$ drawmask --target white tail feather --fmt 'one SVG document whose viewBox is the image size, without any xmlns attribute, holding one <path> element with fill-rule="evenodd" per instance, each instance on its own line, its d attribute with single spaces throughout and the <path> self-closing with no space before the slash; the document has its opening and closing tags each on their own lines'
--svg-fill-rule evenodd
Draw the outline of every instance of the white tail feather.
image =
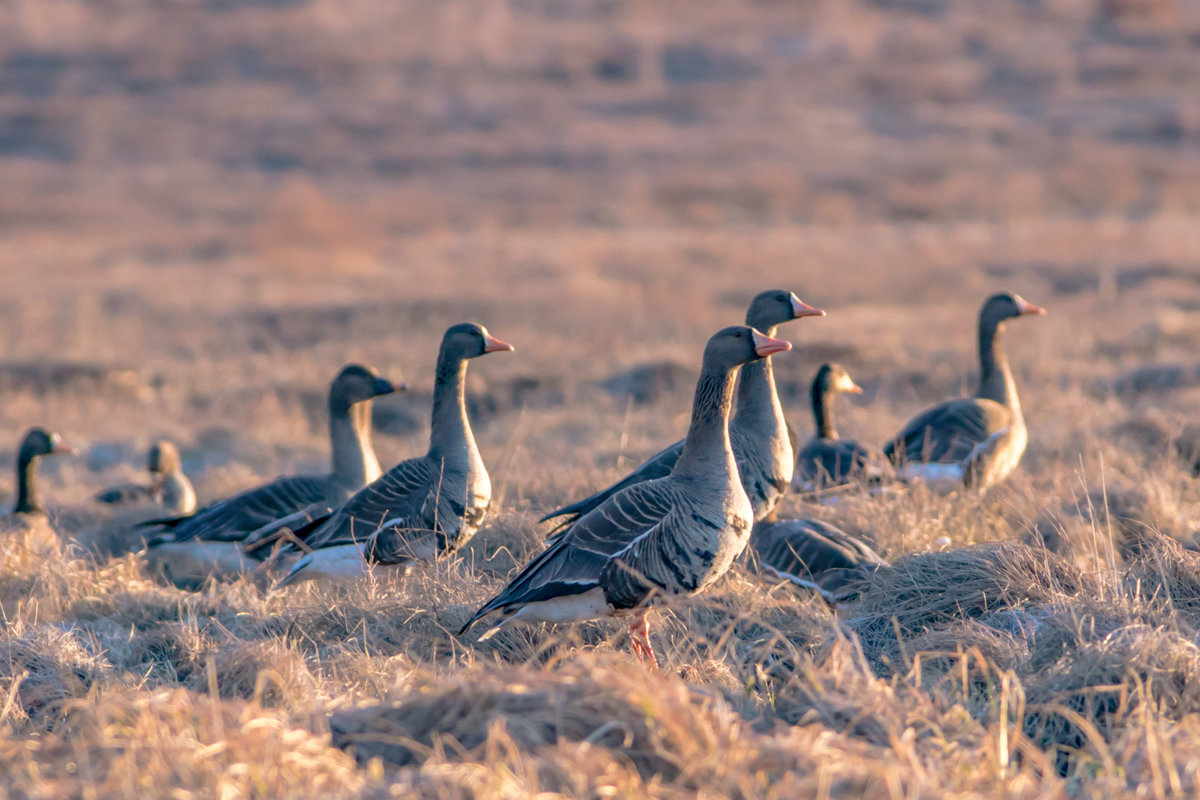
<svg viewBox="0 0 1200 800">
<path fill-rule="evenodd" d="M 304 556 L 293 565 L 286 576 L 278 582 L 274 588 L 278 589 L 288 585 L 311 580 L 342 580 L 362 577 L 369 573 L 370 567 L 363 556 L 361 546 L 353 544 L 318 549 Z"/>
</svg>

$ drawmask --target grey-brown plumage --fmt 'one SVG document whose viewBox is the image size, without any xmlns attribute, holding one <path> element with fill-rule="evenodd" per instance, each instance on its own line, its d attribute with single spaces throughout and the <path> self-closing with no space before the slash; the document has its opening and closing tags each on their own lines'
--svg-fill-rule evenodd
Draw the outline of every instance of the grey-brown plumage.
<svg viewBox="0 0 1200 800">
<path fill-rule="evenodd" d="M 623 488 L 580 518 L 463 626 L 460 635 L 493 611 L 502 614 L 484 638 L 509 621 L 577 621 L 642 609 L 656 596 L 701 592 L 722 575 L 744 548 L 753 522 L 753 508 L 739 477 L 727 428 L 737 371 L 743 365 L 791 347 L 744 325 L 718 331 L 708 342 L 694 398 L 691 421 L 682 451 L 669 475 Z M 648 642 L 642 638 L 638 646 L 652 657 Z"/>
<path fill-rule="evenodd" d="M 867 579 L 878 567 L 886 563 L 869 545 L 828 523 L 814 519 L 795 519 L 779 521 L 762 521 L 755 525 L 749 542 L 759 568 L 775 576 L 815 591 L 828 601 L 834 602 L 846 598 L 856 585 Z"/>
<path fill-rule="evenodd" d="M 342 369 L 331 384 L 328 403 L 333 471 L 325 475 L 307 475 L 283 477 L 240 493 L 202 509 L 194 515 L 151 521 L 145 525 L 156 525 L 161 529 L 151 541 L 152 546 L 182 543 L 197 540 L 208 542 L 239 542 L 255 530 L 284 516 L 300 513 L 313 506 L 322 508 L 337 504 L 380 475 L 381 470 L 371 442 L 371 399 L 405 388 L 381 377 L 370 367 L 352 364 Z"/>
<path fill-rule="evenodd" d="M 738 385 L 736 411 L 730 423 L 730 433 L 733 449 L 745 490 L 754 507 L 756 519 L 762 519 L 772 511 L 791 482 L 794 468 L 794 451 L 776 388 L 771 359 L 762 359 L 743 367 Z M 559 532 L 621 490 L 641 482 L 664 477 L 670 473 L 683 449 L 684 441 L 680 440 L 653 455 L 622 480 L 595 494 L 546 514 L 540 521 L 562 518 L 555 529 Z M 776 335 L 777 326 L 790 320 L 808 316 L 823 316 L 825 312 L 803 303 L 794 293 L 783 290 L 769 290 L 756 295 L 747 310 L 746 324 L 772 337 Z"/>
<path fill-rule="evenodd" d="M 152 502 L 158 504 L 169 514 L 180 516 L 193 514 L 196 507 L 196 496 L 191 483 L 182 469 L 182 463 L 178 450 L 171 441 L 161 440 L 154 443 L 149 450 L 148 465 L 150 480 L 149 484 L 131 483 L 122 484 L 103 490 L 96 494 L 94 499 L 102 503 L 114 505 Z"/>
<path fill-rule="evenodd" d="M 979 388 L 973 397 L 950 401 L 931 408 L 911 420 L 884 448 L 884 453 L 897 468 L 900 477 L 907 479 L 919 478 L 939 483 L 950 482 L 984 490 L 1003 481 L 1019 463 L 1027 443 L 1027 432 L 1014 379 L 1003 348 L 1002 337 L 1006 321 L 1023 315 L 1044 314 L 1044 310 L 1013 294 L 1001 293 L 988 298 L 980 311 L 978 329 L 981 375 Z"/>
<path fill-rule="evenodd" d="M 839 393 L 861 393 L 862 389 L 853 381 L 843 367 L 837 364 L 823 364 L 818 370 L 811 385 L 810 397 L 815 426 L 814 436 L 798 449 L 792 487 L 798 491 L 815 492 L 881 477 L 884 459 L 880 451 L 853 440 L 841 439 L 835 423 L 834 400 Z"/>
<path fill-rule="evenodd" d="M 38 489 L 37 465 L 41 457 L 54 454 L 74 454 L 73 450 L 64 443 L 60 435 L 36 426 L 26 432 L 18 451 L 16 473 L 17 496 L 12 512 L 0 518 L 0 535 L 11 541 L 18 537 L 23 547 L 39 552 L 47 552 L 58 548 L 58 538 L 41 504 Z"/>
<path fill-rule="evenodd" d="M 402 564 L 415 559 L 428 560 L 456 550 L 469 541 L 484 521 L 491 499 L 490 479 L 476 445 L 467 414 L 465 396 L 467 361 L 491 352 L 515 349 L 490 335 L 484 327 L 470 322 L 452 326 L 443 337 L 437 364 L 429 451 L 423 456 L 402 462 L 341 504 L 326 517 L 297 532 L 312 552 L 297 561 L 279 585 L 311 578 L 360 575 L 369 563 Z M 293 544 L 285 552 L 298 552 L 299 548 Z"/>
</svg>

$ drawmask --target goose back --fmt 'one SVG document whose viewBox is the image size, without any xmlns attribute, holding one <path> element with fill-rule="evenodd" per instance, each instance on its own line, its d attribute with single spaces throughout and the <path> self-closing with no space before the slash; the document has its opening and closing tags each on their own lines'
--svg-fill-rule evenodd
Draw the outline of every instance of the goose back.
<svg viewBox="0 0 1200 800">
<path fill-rule="evenodd" d="M 750 546 L 760 567 L 775 576 L 817 590 L 825 596 L 831 596 L 844 591 L 849 585 L 861 581 L 885 562 L 868 544 L 819 519 L 795 519 L 757 523 L 751 535 Z"/>
<path fill-rule="evenodd" d="M 154 520 L 145 524 L 159 526 L 163 530 L 149 541 L 152 546 L 171 542 L 178 543 L 195 540 L 226 542 L 240 541 L 253 531 L 287 514 L 325 500 L 329 490 L 329 479 L 324 476 L 290 476 L 277 479 L 266 484 L 241 492 L 207 507 L 194 515 Z"/>
</svg>

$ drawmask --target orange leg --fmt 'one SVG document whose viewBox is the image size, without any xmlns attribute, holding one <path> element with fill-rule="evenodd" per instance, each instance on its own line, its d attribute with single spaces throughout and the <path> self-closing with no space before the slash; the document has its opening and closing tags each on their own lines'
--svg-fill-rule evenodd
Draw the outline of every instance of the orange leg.
<svg viewBox="0 0 1200 800">
<path fill-rule="evenodd" d="M 644 660 L 649 660 L 656 668 L 660 668 L 649 638 L 649 627 L 648 612 L 644 612 L 628 627 L 631 639 L 631 651 Z"/>
</svg>

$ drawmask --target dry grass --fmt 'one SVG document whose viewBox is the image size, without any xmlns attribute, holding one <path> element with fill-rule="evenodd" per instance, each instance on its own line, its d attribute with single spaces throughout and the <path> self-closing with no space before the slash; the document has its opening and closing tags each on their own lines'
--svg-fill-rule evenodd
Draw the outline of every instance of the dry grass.
<svg viewBox="0 0 1200 800">
<path fill-rule="evenodd" d="M 43 465 L 43 491 L 67 543 L 59 559 L 0 544 L 0 797 L 965 797 L 1194 796 L 1200 789 L 1200 562 L 1195 410 L 1200 403 L 1200 147 L 1200 15 L 1186 0 L 477 1 L 446 3 L 12 1 L 0 9 L 0 458 L 11 463 L 19 432 L 35 422 L 59 429 L 84 455 Z M 880 443 L 919 408 L 973 386 L 973 314 L 986 293 L 1009 288 L 1050 309 L 1046 319 L 1013 323 L 1008 340 L 1032 437 L 1021 471 L 987 496 L 938 497 L 920 489 L 812 507 L 788 498 L 783 513 L 819 516 L 871 541 L 893 564 L 836 617 L 818 600 L 736 568 L 709 593 L 653 615 L 660 673 L 629 657 L 622 623 L 508 630 L 483 643 L 449 633 L 542 546 L 538 515 L 618 475 L 683 431 L 700 344 L 765 286 L 789 287 L 830 314 L 782 329 L 797 347 L 775 365 L 789 419 L 807 433 L 806 386 L 820 361 L 841 361 L 866 391 L 839 404 L 842 434 Z M 497 497 L 489 524 L 458 559 L 348 587 L 303 586 L 269 595 L 253 576 L 186 592 L 162 582 L 136 556 L 144 510 L 115 514 L 88 501 L 95 489 L 139 476 L 148 444 L 171 437 L 205 500 L 284 472 L 325 468 L 324 386 L 343 362 L 365 360 L 413 389 L 376 405 L 377 447 L 386 465 L 424 447 L 435 344 L 447 324 L 476 318 L 519 350 L 471 365 L 471 412 Z"/>
</svg>

